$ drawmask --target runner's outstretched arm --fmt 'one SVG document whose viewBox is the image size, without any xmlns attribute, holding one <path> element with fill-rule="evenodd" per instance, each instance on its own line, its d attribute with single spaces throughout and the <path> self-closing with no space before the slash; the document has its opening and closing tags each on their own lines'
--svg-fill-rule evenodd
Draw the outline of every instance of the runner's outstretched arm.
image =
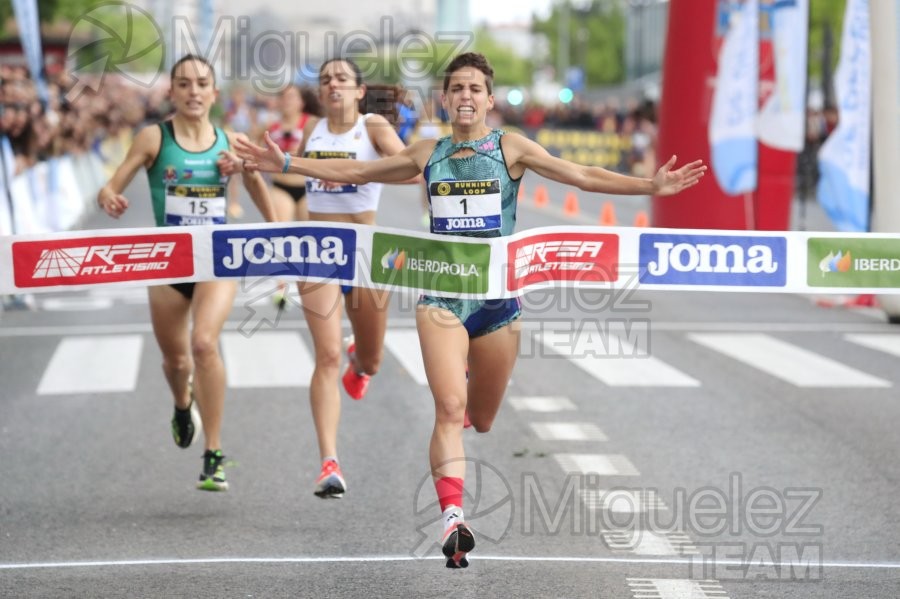
<svg viewBox="0 0 900 599">
<path fill-rule="evenodd" d="M 676 160 L 674 154 L 656 173 L 653 178 L 642 178 L 617 173 L 600 167 L 583 165 L 552 156 L 545 148 L 533 141 L 519 134 L 507 132 L 502 139 L 503 149 L 507 159 L 511 175 L 520 176 L 526 169 L 531 170 L 544 177 L 561 183 L 574 186 L 585 191 L 613 194 L 665 196 L 675 194 L 698 183 L 708 169 L 700 160 L 689 163 L 673 171 Z"/>
<path fill-rule="evenodd" d="M 434 142 L 430 140 L 424 140 L 411 145 L 398 154 L 376 160 L 366 161 L 347 159 L 334 159 L 322 160 L 301 158 L 294 156 L 286 156 L 266 133 L 264 137 L 265 146 L 259 146 L 244 140 L 236 139 L 235 144 L 237 155 L 244 160 L 244 169 L 268 172 L 285 172 L 302 174 L 306 176 L 355 184 L 363 184 L 372 182 L 389 183 L 400 183 L 418 176 Z M 288 169 L 284 170 L 286 164 Z"/>
</svg>

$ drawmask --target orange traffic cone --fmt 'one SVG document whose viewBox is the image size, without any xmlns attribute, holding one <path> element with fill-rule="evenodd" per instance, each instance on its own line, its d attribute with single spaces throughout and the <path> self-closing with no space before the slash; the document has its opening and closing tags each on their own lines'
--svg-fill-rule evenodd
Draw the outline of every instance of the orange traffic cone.
<svg viewBox="0 0 900 599">
<path fill-rule="evenodd" d="M 568 216 L 574 216 L 578 215 L 579 211 L 579 206 L 577 196 L 574 191 L 567 192 L 565 197 L 564 204 L 563 213 Z"/>
<path fill-rule="evenodd" d="M 601 226 L 615 226 L 617 222 L 614 205 L 608 201 L 603 204 L 600 219 L 599 221 Z"/>
<path fill-rule="evenodd" d="M 634 221 L 634 227 L 649 227 L 649 219 L 646 211 L 642 210 L 636 214 Z"/>
<path fill-rule="evenodd" d="M 544 185 L 539 185 L 535 188 L 534 199 L 534 205 L 537 207 L 542 207 L 546 206 L 549 202 L 549 198 L 547 190 Z"/>
</svg>

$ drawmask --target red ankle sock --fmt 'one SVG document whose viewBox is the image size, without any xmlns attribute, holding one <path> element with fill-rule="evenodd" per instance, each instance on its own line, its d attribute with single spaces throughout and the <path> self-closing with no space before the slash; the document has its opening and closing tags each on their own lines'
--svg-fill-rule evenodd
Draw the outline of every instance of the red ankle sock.
<svg viewBox="0 0 900 599">
<path fill-rule="evenodd" d="M 452 505 L 462 508 L 462 503 L 464 482 L 462 478 L 450 477 L 442 477 L 434 482 L 440 506 L 442 512 Z"/>
</svg>

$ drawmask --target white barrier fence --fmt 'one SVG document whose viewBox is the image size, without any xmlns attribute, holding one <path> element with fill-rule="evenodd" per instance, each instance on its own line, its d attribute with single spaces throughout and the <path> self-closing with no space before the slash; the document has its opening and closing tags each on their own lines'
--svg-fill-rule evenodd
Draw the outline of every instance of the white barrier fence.
<svg viewBox="0 0 900 599">
<path fill-rule="evenodd" d="M 96 195 L 106 178 L 101 159 L 93 152 L 56 157 L 39 163 L 8 181 L 8 185 L 0 187 L 0 236 L 42 234 L 73 229 L 86 213 L 95 206 Z"/>
</svg>

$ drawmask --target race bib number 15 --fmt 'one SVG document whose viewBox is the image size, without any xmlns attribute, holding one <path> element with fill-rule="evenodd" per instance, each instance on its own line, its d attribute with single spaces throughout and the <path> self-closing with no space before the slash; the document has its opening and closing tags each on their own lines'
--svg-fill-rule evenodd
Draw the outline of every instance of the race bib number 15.
<svg viewBox="0 0 900 599">
<path fill-rule="evenodd" d="M 169 185 L 166 189 L 165 218 L 167 225 L 183 226 L 188 225 L 209 225 L 226 223 L 226 210 L 225 187 L 212 185 Z"/>
</svg>

